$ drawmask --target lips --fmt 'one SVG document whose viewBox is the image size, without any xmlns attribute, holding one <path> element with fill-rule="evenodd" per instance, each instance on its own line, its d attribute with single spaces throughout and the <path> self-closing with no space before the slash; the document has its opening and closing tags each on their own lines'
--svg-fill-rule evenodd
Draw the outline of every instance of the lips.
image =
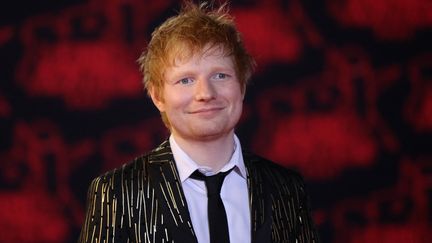
<svg viewBox="0 0 432 243">
<path fill-rule="evenodd" d="M 187 113 L 194 114 L 198 114 L 202 113 L 202 114 L 206 113 L 210 113 L 219 111 L 224 109 L 224 107 L 211 107 L 207 108 L 204 108 L 193 110 Z"/>
</svg>

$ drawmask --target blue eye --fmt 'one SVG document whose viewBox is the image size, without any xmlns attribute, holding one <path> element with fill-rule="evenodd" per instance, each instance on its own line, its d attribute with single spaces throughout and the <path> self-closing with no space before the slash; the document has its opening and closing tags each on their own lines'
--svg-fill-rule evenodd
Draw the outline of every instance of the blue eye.
<svg viewBox="0 0 432 243">
<path fill-rule="evenodd" d="M 216 79 L 223 79 L 227 78 L 227 74 L 221 73 L 217 73 L 215 76 Z"/>
<path fill-rule="evenodd" d="M 184 84 L 188 84 L 193 82 L 194 81 L 190 78 L 183 78 L 179 80 L 179 83 Z"/>
</svg>

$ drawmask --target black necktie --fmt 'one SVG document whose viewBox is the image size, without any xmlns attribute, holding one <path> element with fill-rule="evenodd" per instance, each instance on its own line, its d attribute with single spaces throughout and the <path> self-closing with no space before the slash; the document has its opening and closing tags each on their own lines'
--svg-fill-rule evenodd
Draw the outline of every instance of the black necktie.
<svg viewBox="0 0 432 243">
<path fill-rule="evenodd" d="M 229 232 L 227 219 L 225 209 L 222 200 L 220 196 L 220 191 L 224 180 L 226 175 L 230 173 L 232 169 L 225 172 L 221 172 L 217 174 L 210 176 L 206 176 L 201 173 L 197 170 L 191 175 L 191 178 L 202 180 L 204 181 L 207 189 L 208 205 L 208 216 L 210 236 L 210 243 L 229 243 Z"/>
</svg>

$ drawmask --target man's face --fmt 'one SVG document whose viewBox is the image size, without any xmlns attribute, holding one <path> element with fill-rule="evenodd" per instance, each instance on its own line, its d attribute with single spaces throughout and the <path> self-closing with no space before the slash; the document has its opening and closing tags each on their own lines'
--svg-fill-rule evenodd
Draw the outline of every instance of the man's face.
<svg viewBox="0 0 432 243">
<path fill-rule="evenodd" d="M 220 138 L 224 136 L 232 135 L 235 126 L 240 118 L 242 110 L 243 94 L 236 74 L 232 57 L 224 56 L 221 48 L 215 47 L 208 49 L 203 53 L 196 54 L 185 60 L 175 60 L 174 65 L 166 69 L 164 73 L 165 82 L 158 98 L 155 91 L 151 92 L 152 100 L 160 111 L 165 113 L 168 120 L 171 126 L 170 129 L 174 136 L 184 140 L 206 141 Z"/>
</svg>

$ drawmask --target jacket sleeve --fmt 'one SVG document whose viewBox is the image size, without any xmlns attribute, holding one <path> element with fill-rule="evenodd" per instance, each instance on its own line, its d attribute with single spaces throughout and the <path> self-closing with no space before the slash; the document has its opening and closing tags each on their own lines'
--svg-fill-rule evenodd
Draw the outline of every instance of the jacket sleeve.
<svg viewBox="0 0 432 243">
<path fill-rule="evenodd" d="M 128 217 L 124 217 L 123 206 L 124 195 L 119 195 L 118 185 L 115 185 L 116 182 L 115 173 L 99 177 L 93 180 L 88 190 L 86 210 L 85 220 L 79 237 L 78 242 L 82 243 L 86 242 L 107 242 L 128 242 Z"/>
<path fill-rule="evenodd" d="M 301 176 L 297 174 L 294 178 L 294 182 L 296 189 L 296 196 L 298 200 L 299 205 L 298 206 L 298 216 L 297 223 L 298 221 L 297 236 L 298 242 L 320 242 L 319 239 L 318 234 L 316 229 L 312 218 L 311 213 L 309 202 L 309 197 L 306 191 L 304 182 Z"/>
</svg>

